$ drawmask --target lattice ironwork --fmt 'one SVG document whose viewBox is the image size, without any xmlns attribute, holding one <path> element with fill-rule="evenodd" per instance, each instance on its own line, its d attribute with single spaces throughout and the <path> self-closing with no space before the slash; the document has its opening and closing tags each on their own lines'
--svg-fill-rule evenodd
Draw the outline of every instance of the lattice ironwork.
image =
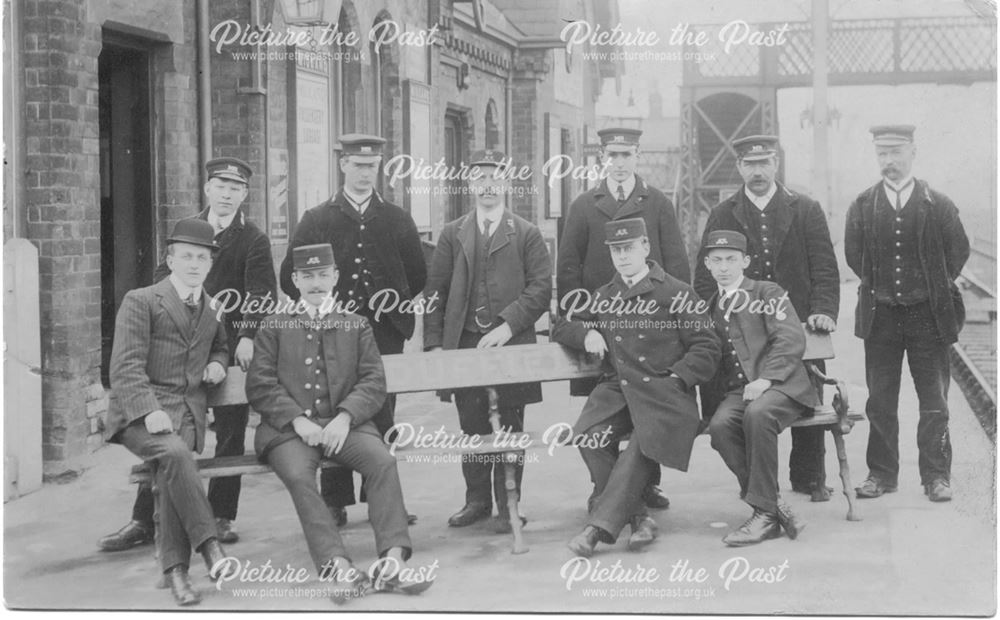
<svg viewBox="0 0 1000 620">
<path fill-rule="evenodd" d="M 996 79 L 997 33 L 995 20 L 971 17 L 852 20 L 831 21 L 828 56 L 829 78 L 832 84 L 908 83 L 929 82 L 961 82 Z M 789 23 L 785 43 L 778 48 L 760 48 L 744 43 L 733 46 L 727 54 L 718 36 L 720 25 L 692 27 L 693 31 L 709 33 L 709 43 L 697 49 L 690 47 L 685 51 L 697 51 L 708 57 L 699 62 L 686 62 L 684 80 L 686 85 L 732 83 L 761 83 L 778 87 L 810 85 L 813 66 L 812 24 L 808 22 Z M 762 31 L 769 31 L 780 25 L 767 23 L 755 26 Z"/>
<path fill-rule="evenodd" d="M 982 21 L 973 17 L 942 24 L 935 20 L 903 20 L 900 34 L 900 69 L 908 72 L 962 71 L 996 69 L 997 43 L 996 30 L 981 27 Z"/>
<path fill-rule="evenodd" d="M 865 20 L 863 21 L 842 21 L 834 22 L 829 40 L 828 61 L 830 74 L 881 73 L 894 71 L 894 37 L 896 21 L 890 20 Z"/>
</svg>

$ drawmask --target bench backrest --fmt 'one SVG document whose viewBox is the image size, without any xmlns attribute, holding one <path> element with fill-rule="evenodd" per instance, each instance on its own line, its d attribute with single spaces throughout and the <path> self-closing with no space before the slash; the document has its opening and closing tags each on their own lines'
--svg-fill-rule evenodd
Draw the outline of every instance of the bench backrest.
<svg viewBox="0 0 1000 620">
<path fill-rule="evenodd" d="M 382 357 L 386 372 L 387 391 L 394 394 L 516 383 L 558 381 L 596 376 L 600 374 L 601 363 L 599 358 L 553 343 L 544 343 L 484 349 L 443 350 L 430 353 L 407 353 L 387 355 Z M 208 391 L 208 407 L 247 403 L 244 389 L 245 373 L 238 367 L 230 367 L 225 381 L 219 386 Z M 818 334 L 807 329 L 806 360 L 829 359 L 833 357 L 830 334 Z"/>
</svg>

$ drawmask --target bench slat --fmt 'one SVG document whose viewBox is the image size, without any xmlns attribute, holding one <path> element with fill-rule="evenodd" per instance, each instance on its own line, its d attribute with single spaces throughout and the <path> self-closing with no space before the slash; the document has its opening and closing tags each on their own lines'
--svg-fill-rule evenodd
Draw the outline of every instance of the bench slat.
<svg viewBox="0 0 1000 620">
<path fill-rule="evenodd" d="M 386 372 L 387 392 L 395 394 L 417 392 L 539 381 L 556 381 L 598 376 L 601 371 L 600 359 L 556 344 L 528 344 L 491 349 L 488 355 L 477 349 L 444 350 L 431 353 L 401 353 L 382 356 Z M 245 374 L 239 367 L 229 367 L 226 380 L 218 386 L 207 391 L 208 407 L 246 403 Z"/>
</svg>

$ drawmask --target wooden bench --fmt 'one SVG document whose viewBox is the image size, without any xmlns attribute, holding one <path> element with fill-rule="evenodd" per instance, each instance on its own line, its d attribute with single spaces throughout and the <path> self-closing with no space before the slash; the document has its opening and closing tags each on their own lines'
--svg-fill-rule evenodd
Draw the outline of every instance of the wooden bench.
<svg viewBox="0 0 1000 620">
<path fill-rule="evenodd" d="M 502 347 L 484 350 L 471 349 L 383 355 L 388 393 L 399 394 L 483 386 L 487 382 L 493 386 L 516 383 L 560 381 L 600 376 L 601 366 L 598 358 L 552 343 Z M 836 444 L 844 493 L 848 500 L 848 520 L 856 520 L 850 483 L 850 475 L 842 436 L 850 431 L 853 423 L 865 419 L 862 415 L 849 411 L 846 389 L 842 382 L 824 377 L 813 367 L 809 369 L 825 383 L 837 386 L 837 394 L 831 405 L 817 407 L 812 416 L 794 422 L 793 427 L 822 426 L 832 431 Z M 499 416 L 496 404 L 496 390 L 487 388 L 490 398 L 490 415 L 495 435 L 484 436 L 478 447 L 456 446 L 445 448 L 397 448 L 396 457 L 402 459 L 418 456 L 501 453 L 506 463 L 513 463 L 526 450 L 547 447 L 540 433 L 505 433 L 499 437 L 502 445 L 499 449 L 493 444 L 499 427 Z M 200 474 L 205 478 L 268 473 L 272 471 L 269 466 L 258 461 L 256 455 L 198 459 Z M 224 382 L 208 392 L 208 405 L 212 407 L 246 403 L 244 372 L 237 367 L 231 367 Z M 514 539 L 513 553 L 527 552 L 522 536 L 512 468 L 508 468 L 506 484 Z M 808 332 L 806 360 L 827 359 L 834 357 L 829 335 Z M 148 463 L 133 466 L 129 478 L 132 483 L 150 481 L 152 469 Z M 579 413 L 566 411 L 566 422 L 572 423 Z M 321 468 L 340 466 L 332 461 L 322 460 Z"/>
</svg>

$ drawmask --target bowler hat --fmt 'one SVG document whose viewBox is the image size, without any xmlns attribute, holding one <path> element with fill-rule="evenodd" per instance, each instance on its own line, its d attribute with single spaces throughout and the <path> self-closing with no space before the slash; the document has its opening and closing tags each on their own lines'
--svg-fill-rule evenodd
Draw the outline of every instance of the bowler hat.
<svg viewBox="0 0 1000 620">
<path fill-rule="evenodd" d="M 219 246 L 215 243 L 214 238 L 215 232 L 213 226 L 206 221 L 198 218 L 187 218 L 177 222 L 171 234 L 167 239 L 167 245 L 175 243 L 186 243 L 206 247 L 213 250 L 218 250 Z"/>
</svg>

